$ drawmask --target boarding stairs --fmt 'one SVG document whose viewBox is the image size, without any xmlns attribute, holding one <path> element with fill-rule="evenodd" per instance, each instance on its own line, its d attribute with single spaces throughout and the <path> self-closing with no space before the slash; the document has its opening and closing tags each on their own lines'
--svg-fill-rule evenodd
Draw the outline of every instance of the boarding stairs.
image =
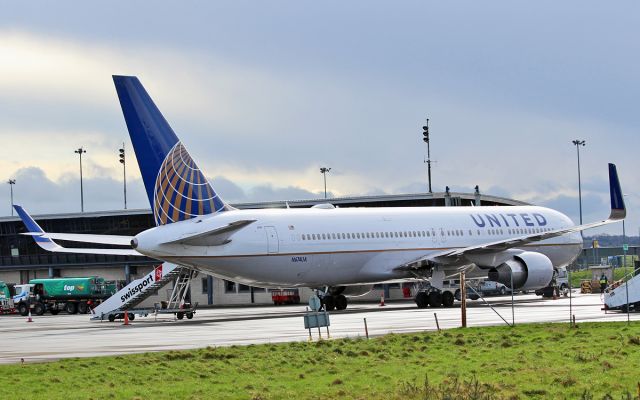
<svg viewBox="0 0 640 400">
<path fill-rule="evenodd" d="M 126 310 L 129 312 L 170 282 L 175 280 L 176 284 L 174 286 L 168 303 L 173 308 L 179 308 L 184 304 L 184 300 L 190 284 L 191 279 L 196 272 L 188 268 L 168 263 L 163 263 L 146 275 L 131 282 L 116 293 L 91 310 L 91 320 L 101 320 L 116 314 L 121 314 Z"/>
<path fill-rule="evenodd" d="M 640 311 L 640 269 L 636 269 L 636 270 L 628 274 L 622 279 L 622 283 L 615 282 L 605 290 L 604 297 L 605 308 L 608 310 L 621 310 L 625 312 L 629 309 L 633 309 L 636 311 Z"/>
</svg>

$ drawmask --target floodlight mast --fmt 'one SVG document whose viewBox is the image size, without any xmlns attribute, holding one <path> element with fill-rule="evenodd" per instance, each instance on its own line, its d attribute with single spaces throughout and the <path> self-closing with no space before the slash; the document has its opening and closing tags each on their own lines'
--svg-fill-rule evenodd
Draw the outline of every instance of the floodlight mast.
<svg viewBox="0 0 640 400">
<path fill-rule="evenodd" d="M 127 207 L 126 185 L 126 165 L 125 148 L 125 144 L 123 141 L 123 146 L 119 150 L 119 162 L 122 164 L 123 168 L 123 173 L 124 193 L 124 208 L 126 211 Z"/>
<path fill-rule="evenodd" d="M 431 171 L 430 148 L 429 125 L 429 118 L 427 118 L 426 121 L 426 125 L 422 127 L 423 131 L 423 140 L 427 145 L 427 159 L 423 162 L 427 164 L 428 170 L 428 193 L 432 193 L 431 175 Z"/>
<path fill-rule="evenodd" d="M 84 212 L 84 208 L 83 189 L 83 181 L 82 160 L 82 154 L 86 153 L 86 150 L 81 147 L 76 150 L 73 152 L 79 155 L 80 175 L 80 185 L 81 205 L 81 212 Z"/>
<path fill-rule="evenodd" d="M 326 177 L 326 173 L 327 173 L 332 169 L 330 168 L 324 167 L 320 167 L 320 171 L 323 175 L 324 181 L 324 197 L 326 200 L 327 196 Z"/>
<path fill-rule="evenodd" d="M 13 185 L 15 185 L 16 181 L 15 179 L 10 179 L 6 182 L 10 185 L 10 191 L 11 209 L 11 216 L 13 216 L 14 209 L 13 207 L 14 203 L 13 196 Z"/>
</svg>

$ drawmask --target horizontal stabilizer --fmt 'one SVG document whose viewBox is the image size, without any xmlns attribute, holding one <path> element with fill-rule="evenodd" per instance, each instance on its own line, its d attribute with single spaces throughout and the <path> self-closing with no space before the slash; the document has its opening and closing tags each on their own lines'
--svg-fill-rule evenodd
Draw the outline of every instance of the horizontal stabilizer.
<svg viewBox="0 0 640 400">
<path fill-rule="evenodd" d="M 228 225 L 205 232 L 185 236 L 179 239 L 163 243 L 165 244 L 179 244 L 197 246 L 211 246 L 222 245 L 230 242 L 229 237 L 239 230 L 256 221 L 257 220 L 240 220 L 228 224 Z"/>
</svg>

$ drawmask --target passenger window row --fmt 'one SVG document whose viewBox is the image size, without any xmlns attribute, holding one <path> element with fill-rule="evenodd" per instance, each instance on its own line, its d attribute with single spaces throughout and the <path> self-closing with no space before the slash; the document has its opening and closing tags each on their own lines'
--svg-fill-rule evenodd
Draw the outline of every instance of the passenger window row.
<svg viewBox="0 0 640 400">
<path fill-rule="evenodd" d="M 327 233 L 302 234 L 301 238 L 305 241 L 330 240 L 374 239 L 395 238 L 411 238 L 436 237 L 436 230 L 417 231 L 385 232 Z M 548 232 L 554 229 L 551 228 L 515 228 L 506 230 L 508 235 L 512 235 L 519 234 L 523 235 Z M 441 236 L 457 236 L 465 236 L 464 231 L 456 229 L 457 230 L 440 230 Z M 489 235 L 505 235 L 505 229 L 492 229 L 486 230 Z M 472 230 L 469 230 L 467 235 L 472 236 L 473 234 Z M 477 230 L 477 235 L 481 236 L 481 230 Z"/>
<path fill-rule="evenodd" d="M 388 238 L 417 237 L 426 237 L 435 236 L 435 231 L 430 232 L 428 231 L 404 231 L 400 232 L 377 232 L 355 233 L 343 233 L 309 234 L 302 234 L 302 240 L 337 240 L 360 239 Z"/>
</svg>

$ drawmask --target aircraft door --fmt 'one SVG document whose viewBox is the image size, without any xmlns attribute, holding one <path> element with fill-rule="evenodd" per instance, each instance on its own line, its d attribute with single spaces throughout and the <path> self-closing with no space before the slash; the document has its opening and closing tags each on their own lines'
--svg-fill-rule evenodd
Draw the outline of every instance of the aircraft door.
<svg viewBox="0 0 640 400">
<path fill-rule="evenodd" d="M 268 252 L 269 254 L 278 253 L 279 249 L 279 241 L 277 232 L 274 226 L 266 226 L 264 227 L 267 238 L 268 248 Z"/>
</svg>

